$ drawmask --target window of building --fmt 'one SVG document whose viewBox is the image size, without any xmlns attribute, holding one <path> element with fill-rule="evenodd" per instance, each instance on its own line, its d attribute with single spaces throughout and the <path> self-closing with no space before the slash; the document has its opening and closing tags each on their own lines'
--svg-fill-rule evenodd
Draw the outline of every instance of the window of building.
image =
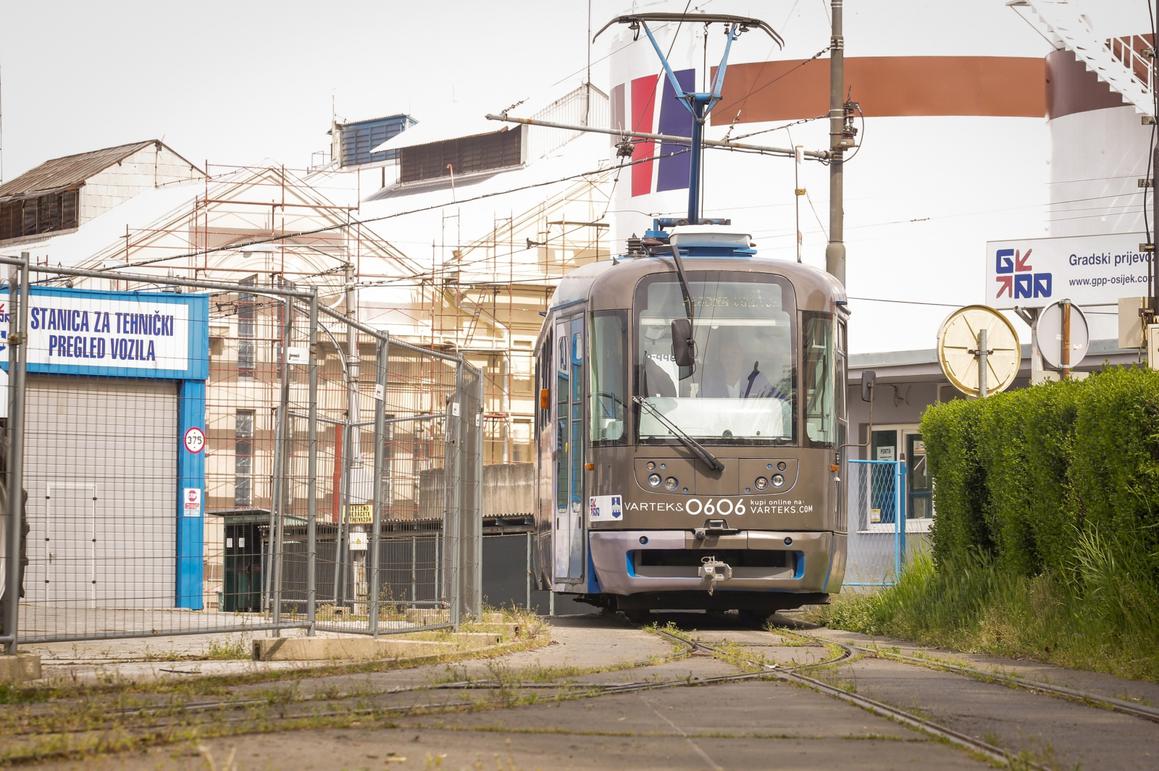
<svg viewBox="0 0 1159 771">
<path fill-rule="evenodd" d="M 237 306 L 238 328 L 238 377 L 254 377 L 256 367 L 255 342 L 257 307 L 256 297 L 253 293 L 239 292 Z M 246 286 L 256 286 L 257 280 L 256 275 L 242 279 L 239 283 Z"/>
<path fill-rule="evenodd" d="M 522 163 L 522 127 L 518 126 L 505 131 L 453 139 L 405 148 L 400 150 L 400 181 L 404 183 L 431 180 L 501 169 L 516 166 Z"/>
<path fill-rule="evenodd" d="M 235 507 L 248 507 L 252 505 L 253 440 L 255 411 L 251 409 L 238 409 L 235 414 L 235 480 L 234 503 Z"/>
<path fill-rule="evenodd" d="M 24 197 L 0 202 L 0 240 L 5 240 L 69 229 L 78 227 L 78 210 L 79 190 L 68 190 Z"/>
</svg>

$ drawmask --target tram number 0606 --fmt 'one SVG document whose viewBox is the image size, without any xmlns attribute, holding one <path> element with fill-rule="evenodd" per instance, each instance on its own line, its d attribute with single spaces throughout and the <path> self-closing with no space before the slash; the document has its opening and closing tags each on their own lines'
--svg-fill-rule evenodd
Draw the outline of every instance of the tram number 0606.
<svg viewBox="0 0 1159 771">
<path fill-rule="evenodd" d="M 685 513 L 694 516 L 726 516 L 730 515 L 743 516 L 747 511 L 743 500 L 735 500 L 727 498 L 702 500 L 693 498 L 685 502 Z"/>
</svg>

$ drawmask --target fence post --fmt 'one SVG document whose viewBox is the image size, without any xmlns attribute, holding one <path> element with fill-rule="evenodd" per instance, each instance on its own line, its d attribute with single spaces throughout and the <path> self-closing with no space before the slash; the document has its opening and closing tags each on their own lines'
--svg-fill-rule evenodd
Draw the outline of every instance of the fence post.
<svg viewBox="0 0 1159 771">
<path fill-rule="evenodd" d="M 375 404 L 374 449 L 372 495 L 372 531 L 370 539 L 370 573 L 368 606 L 369 620 L 369 632 L 377 637 L 379 616 L 379 574 L 381 557 L 380 549 L 381 526 L 383 503 L 383 480 L 385 461 L 385 401 L 387 378 L 387 366 L 389 355 L 389 337 L 384 337 L 377 346 L 376 381 L 374 396 Z"/>
<path fill-rule="evenodd" d="M 525 534 L 526 538 L 526 592 L 525 605 L 527 610 L 531 610 L 532 605 L 531 601 L 532 583 L 532 535 L 530 531 Z"/>
<path fill-rule="evenodd" d="M 463 555 L 462 540 L 463 527 L 461 506 L 462 502 L 462 419 L 462 377 L 463 363 L 461 358 L 456 366 L 454 391 L 448 409 L 449 462 L 445 475 L 450 480 L 446 519 L 448 543 L 444 551 L 450 566 L 449 584 L 450 592 L 450 622 L 457 631 L 460 624 L 464 599 L 463 593 L 462 560 Z"/>
<path fill-rule="evenodd" d="M 317 506 L 317 451 L 318 447 L 317 426 L 318 358 L 317 333 L 319 318 L 317 287 L 314 287 L 310 300 L 309 324 L 308 426 L 307 491 L 308 500 L 307 511 L 307 612 L 308 634 L 313 635 L 315 630 L 316 608 L 316 532 Z"/>
<path fill-rule="evenodd" d="M 335 540 L 333 602 L 336 607 L 345 599 L 342 578 L 344 565 L 343 550 L 343 538 L 350 499 L 350 472 L 351 468 L 349 457 L 352 447 L 350 418 L 348 414 L 346 423 L 343 427 L 342 436 L 343 468 L 340 481 L 339 506 L 338 522 L 336 523 Z"/>
<path fill-rule="evenodd" d="M 472 451 L 473 480 L 472 503 L 469 513 L 471 520 L 470 528 L 473 557 L 471 564 L 472 569 L 469 578 L 472 589 L 470 596 L 470 614 L 477 620 L 482 620 L 482 542 L 483 520 L 485 510 L 483 500 L 483 435 L 482 418 L 484 410 L 484 385 L 483 374 L 481 370 L 476 374 L 476 382 L 473 414 L 474 436 Z"/>
<path fill-rule="evenodd" d="M 292 337 L 295 300 L 285 296 L 280 365 L 281 374 L 280 393 L 275 432 L 269 535 L 263 577 L 265 588 L 264 596 L 274 625 L 280 624 L 281 608 L 281 559 L 282 527 L 288 494 L 287 471 L 289 436 L 290 369 L 289 362 L 289 349 Z"/>
<path fill-rule="evenodd" d="M 20 589 L 22 577 L 21 554 L 21 542 L 23 538 L 23 459 L 25 380 L 27 357 L 27 326 L 29 291 L 28 253 L 21 253 L 22 264 L 9 274 L 9 298 L 10 316 L 8 342 L 9 364 L 9 415 L 7 429 L 7 475 L 6 484 L 7 502 L 5 542 L 6 550 L 4 596 L 7 601 L 3 609 L 3 629 L 5 654 L 15 654 L 17 649 Z M 14 275 L 18 283 L 17 287 L 13 282 Z"/>
<path fill-rule="evenodd" d="M 417 604 L 417 533 L 412 534 L 411 567 L 411 599 L 412 605 Z"/>
<path fill-rule="evenodd" d="M 901 551 L 903 542 L 904 522 L 904 512 L 902 508 L 903 499 L 902 490 L 903 477 L 902 470 L 904 461 L 894 461 L 894 515 L 895 525 L 894 584 L 900 579 L 901 569 Z"/>
<path fill-rule="evenodd" d="M 900 470 L 901 486 L 901 511 L 899 531 L 900 542 L 899 551 L 899 572 L 898 577 L 900 580 L 900 569 L 904 567 L 906 558 L 906 521 L 908 517 L 908 469 L 905 461 L 902 461 Z"/>
</svg>

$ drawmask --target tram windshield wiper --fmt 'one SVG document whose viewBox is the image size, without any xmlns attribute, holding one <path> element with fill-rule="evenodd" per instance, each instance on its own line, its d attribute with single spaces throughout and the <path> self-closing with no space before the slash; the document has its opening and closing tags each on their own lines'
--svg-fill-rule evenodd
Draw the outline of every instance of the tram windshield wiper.
<svg viewBox="0 0 1159 771">
<path fill-rule="evenodd" d="M 712 470 L 718 472 L 724 470 L 724 464 L 706 448 L 686 433 L 670 420 L 658 409 L 641 396 L 634 396 L 634 402 L 644 408 L 665 426 L 690 450 Z"/>
</svg>

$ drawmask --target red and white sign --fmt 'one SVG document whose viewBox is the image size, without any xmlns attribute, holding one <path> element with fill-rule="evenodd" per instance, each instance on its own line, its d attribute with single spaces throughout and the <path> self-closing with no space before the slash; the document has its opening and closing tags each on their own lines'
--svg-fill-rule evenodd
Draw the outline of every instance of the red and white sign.
<svg viewBox="0 0 1159 771">
<path fill-rule="evenodd" d="M 199 488 L 183 488 L 183 514 L 187 517 L 197 517 L 201 515 L 202 501 L 202 490 Z"/>
<path fill-rule="evenodd" d="M 206 439 L 203 431 L 200 427 L 193 426 L 188 429 L 184 436 L 184 447 L 189 453 L 197 454 L 202 452 L 205 446 Z"/>
</svg>

